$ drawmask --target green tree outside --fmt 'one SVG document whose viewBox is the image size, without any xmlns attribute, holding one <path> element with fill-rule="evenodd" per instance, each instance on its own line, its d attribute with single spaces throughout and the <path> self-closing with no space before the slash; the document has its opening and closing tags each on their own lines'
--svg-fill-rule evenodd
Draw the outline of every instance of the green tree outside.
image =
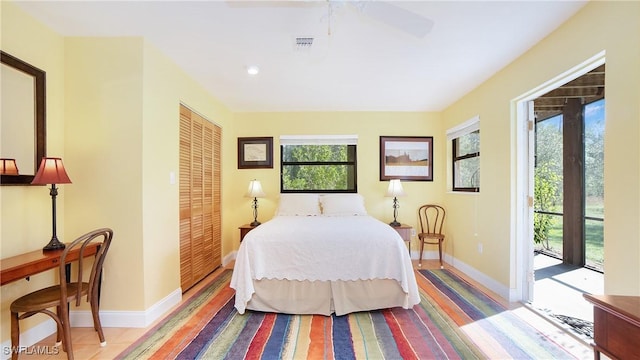
<svg viewBox="0 0 640 360">
<path fill-rule="evenodd" d="M 290 190 L 349 190 L 350 184 L 350 165 L 347 163 L 355 161 L 355 146 L 351 152 L 348 145 L 287 145 L 282 148 L 283 154 L 283 170 L 282 175 L 283 189 Z"/>
</svg>

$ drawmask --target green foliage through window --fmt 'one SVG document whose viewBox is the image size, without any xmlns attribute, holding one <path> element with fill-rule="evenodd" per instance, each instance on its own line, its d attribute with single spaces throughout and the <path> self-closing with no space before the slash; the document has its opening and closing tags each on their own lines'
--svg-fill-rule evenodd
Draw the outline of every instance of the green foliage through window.
<svg viewBox="0 0 640 360">
<path fill-rule="evenodd" d="M 561 176 L 554 171 L 548 164 L 543 164 L 535 167 L 534 179 L 534 202 L 535 206 L 534 219 L 534 242 L 537 244 L 543 244 L 548 249 L 549 247 L 547 242 L 551 228 L 555 225 L 555 219 L 553 215 L 548 212 L 552 212 L 560 199 L 560 194 L 558 190 L 561 186 Z"/>
<path fill-rule="evenodd" d="M 356 185 L 357 172 L 356 161 L 356 145 L 281 145 L 281 192 L 346 192 L 353 193 L 357 192 Z"/>
<path fill-rule="evenodd" d="M 537 250 L 561 258 L 563 251 L 563 189 L 563 153 L 564 139 L 562 114 L 536 121 L 534 189 L 534 240 Z M 584 105 L 583 111 L 584 131 L 580 139 L 567 139 L 571 141 L 582 141 L 584 148 L 584 220 L 585 265 L 599 271 L 603 271 L 604 223 L 604 162 L 605 100 L 601 99 Z"/>
<path fill-rule="evenodd" d="M 480 187 L 479 181 L 480 179 L 480 139 L 479 130 L 461 136 L 452 140 L 453 158 L 453 191 L 463 191 L 478 192 Z"/>
<path fill-rule="evenodd" d="M 552 250 L 549 244 L 549 240 L 552 229 L 556 228 L 561 223 L 563 207 L 563 117 L 559 115 L 537 122 L 536 127 L 536 134 L 535 147 L 536 145 L 534 176 L 534 243 L 542 246 L 546 250 Z M 559 236 L 563 236 L 561 227 Z M 561 248 L 556 250 L 561 251 Z"/>
</svg>

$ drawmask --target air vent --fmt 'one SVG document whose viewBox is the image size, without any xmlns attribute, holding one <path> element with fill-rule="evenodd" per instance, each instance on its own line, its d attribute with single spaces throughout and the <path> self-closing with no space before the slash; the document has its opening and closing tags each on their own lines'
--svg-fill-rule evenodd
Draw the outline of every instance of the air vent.
<svg viewBox="0 0 640 360">
<path fill-rule="evenodd" d="M 313 37 L 296 37 L 295 40 L 294 45 L 294 49 L 297 51 L 308 51 L 311 47 L 313 43 L 314 39 Z"/>
</svg>

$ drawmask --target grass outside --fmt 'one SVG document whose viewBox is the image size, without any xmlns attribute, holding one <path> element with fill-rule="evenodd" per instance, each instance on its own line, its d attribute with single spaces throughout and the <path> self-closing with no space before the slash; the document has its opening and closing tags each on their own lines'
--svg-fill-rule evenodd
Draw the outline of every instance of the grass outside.
<svg viewBox="0 0 640 360">
<path fill-rule="evenodd" d="M 603 235 L 604 225 L 602 221 L 590 220 L 585 221 L 586 266 L 600 271 L 604 271 L 604 240 Z M 536 244 L 536 250 L 542 251 L 556 257 L 562 258 L 563 246 L 563 225 L 561 216 L 553 216 L 553 225 L 549 232 L 548 238 L 546 244 Z"/>
</svg>

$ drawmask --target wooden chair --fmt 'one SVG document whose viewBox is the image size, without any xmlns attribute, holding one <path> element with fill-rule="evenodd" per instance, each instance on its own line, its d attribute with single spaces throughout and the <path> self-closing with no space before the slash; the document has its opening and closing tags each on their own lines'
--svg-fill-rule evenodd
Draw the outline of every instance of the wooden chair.
<svg viewBox="0 0 640 360">
<path fill-rule="evenodd" d="M 60 284 L 41 289 L 23 296 L 12 302 L 10 306 L 11 318 L 12 359 L 18 359 L 19 339 L 20 335 L 19 320 L 27 318 L 38 313 L 44 313 L 57 322 L 57 343 L 62 342 L 63 349 L 66 353 L 69 360 L 74 359 L 70 334 L 69 311 L 69 305 L 75 298 L 75 306 L 79 306 L 82 297 L 86 295 L 91 307 L 91 311 L 93 316 L 94 328 L 98 333 L 101 346 L 107 345 L 105 339 L 99 317 L 99 294 L 100 280 L 105 259 L 113 236 L 113 230 L 104 228 L 95 230 L 81 236 L 66 246 L 61 255 L 59 269 Z M 80 252 L 75 272 L 76 276 L 75 280 L 69 281 L 70 276 L 67 272 L 67 257 L 70 251 L 78 247 Z M 92 262 L 90 258 L 85 259 L 84 253 L 88 245 L 95 241 L 102 241 Z M 88 281 L 84 281 L 84 275 L 90 270 Z M 48 309 L 56 307 L 55 313 Z"/>
<path fill-rule="evenodd" d="M 446 213 L 444 208 L 438 205 L 431 204 L 427 204 L 421 206 L 418 210 L 419 219 L 420 221 L 420 232 L 418 236 L 420 243 L 419 262 L 418 266 L 421 267 L 422 256 L 424 244 L 438 244 L 440 267 L 443 268 L 442 251 L 442 244 L 446 238 L 442 232 L 442 230 Z"/>
</svg>

